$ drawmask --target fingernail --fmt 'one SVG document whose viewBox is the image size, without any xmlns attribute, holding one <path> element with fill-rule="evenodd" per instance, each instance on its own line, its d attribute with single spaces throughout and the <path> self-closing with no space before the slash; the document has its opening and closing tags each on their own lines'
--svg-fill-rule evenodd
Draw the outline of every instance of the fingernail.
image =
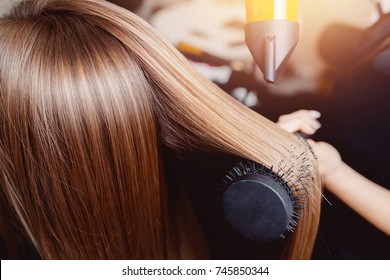
<svg viewBox="0 0 390 280">
<path fill-rule="evenodd" d="M 320 112 L 315 110 L 311 110 L 310 112 L 311 116 L 315 118 L 319 118 L 321 115 L 321 113 Z"/>
</svg>

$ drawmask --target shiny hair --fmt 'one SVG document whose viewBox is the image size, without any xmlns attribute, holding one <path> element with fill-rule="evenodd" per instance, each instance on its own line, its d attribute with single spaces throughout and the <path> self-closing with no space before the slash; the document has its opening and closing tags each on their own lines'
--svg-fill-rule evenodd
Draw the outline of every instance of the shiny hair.
<svg viewBox="0 0 390 280">
<path fill-rule="evenodd" d="M 292 190 L 304 190 L 304 211 L 297 227 L 288 240 L 283 258 L 301 259 L 310 257 L 318 227 L 321 197 L 320 181 L 314 156 L 301 139 L 280 129 L 277 125 L 241 104 L 198 73 L 178 51 L 143 20 L 126 10 L 104 1 L 94 0 L 75 1 L 69 0 L 32 0 L 22 2 L 7 16 L 0 20 L 0 178 L 2 202 L 10 205 L 14 214 L 43 258 L 48 259 L 171 259 L 204 258 L 207 246 L 199 246 L 205 242 L 196 231 L 190 208 L 183 195 L 172 198 L 165 176 L 162 153 L 163 145 L 174 151 L 205 151 L 225 153 L 253 160 L 269 167 L 273 166 L 288 175 L 288 183 Z"/>
</svg>

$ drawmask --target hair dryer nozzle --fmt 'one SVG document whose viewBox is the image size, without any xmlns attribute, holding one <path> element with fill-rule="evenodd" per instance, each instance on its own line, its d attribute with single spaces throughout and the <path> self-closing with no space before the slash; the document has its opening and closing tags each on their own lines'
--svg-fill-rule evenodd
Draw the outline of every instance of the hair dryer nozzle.
<svg viewBox="0 0 390 280">
<path fill-rule="evenodd" d="M 297 44 L 299 39 L 299 23 L 295 21 L 283 20 L 266 20 L 247 23 L 245 26 L 245 41 L 255 61 L 263 73 L 265 81 L 272 83 L 277 84 L 279 75 L 287 63 Z"/>
</svg>

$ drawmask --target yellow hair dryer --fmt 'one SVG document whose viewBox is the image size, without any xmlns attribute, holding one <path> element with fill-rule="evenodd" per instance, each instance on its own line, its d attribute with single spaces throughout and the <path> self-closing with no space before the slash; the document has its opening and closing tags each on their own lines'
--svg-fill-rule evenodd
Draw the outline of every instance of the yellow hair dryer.
<svg viewBox="0 0 390 280">
<path fill-rule="evenodd" d="M 255 61 L 263 73 L 265 81 L 270 83 L 277 84 L 279 75 L 288 61 L 298 42 L 299 36 L 298 9 L 298 0 L 246 0 L 246 12 L 247 22 L 245 26 L 245 41 Z"/>
</svg>

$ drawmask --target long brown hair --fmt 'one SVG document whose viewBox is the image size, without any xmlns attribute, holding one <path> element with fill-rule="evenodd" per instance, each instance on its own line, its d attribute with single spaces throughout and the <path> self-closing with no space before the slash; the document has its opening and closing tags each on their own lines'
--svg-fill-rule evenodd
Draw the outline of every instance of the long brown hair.
<svg viewBox="0 0 390 280">
<path fill-rule="evenodd" d="M 270 121 L 242 105 L 196 72 L 182 55 L 145 22 L 130 12 L 104 1 L 94 0 L 79 1 L 63 0 L 32 0 L 22 2 L 6 17 L 0 21 L 0 130 L 0 181 L 3 200 L 11 205 L 14 212 L 43 258 L 52 259 L 155 259 L 204 257 L 195 252 L 202 240 L 178 230 L 185 218 L 172 216 L 171 204 L 185 205 L 170 198 L 164 175 L 164 168 L 160 149 L 163 144 L 175 151 L 192 150 L 222 152 L 250 159 L 269 167 L 274 166 L 289 176 L 288 184 L 295 191 L 298 187 L 305 192 L 305 209 L 283 257 L 297 259 L 310 257 L 318 226 L 321 194 L 320 183 L 314 158 L 305 144 L 295 136 L 287 133 Z"/>
</svg>

